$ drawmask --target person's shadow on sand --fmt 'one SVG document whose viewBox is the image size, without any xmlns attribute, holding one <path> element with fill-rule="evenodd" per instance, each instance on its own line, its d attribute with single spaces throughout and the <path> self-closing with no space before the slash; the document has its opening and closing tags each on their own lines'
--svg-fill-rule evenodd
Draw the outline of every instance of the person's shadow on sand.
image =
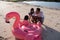
<svg viewBox="0 0 60 40">
<path fill-rule="evenodd" d="M 60 32 L 57 31 L 53 29 L 48 27 L 47 25 L 42 25 L 46 28 L 41 28 L 43 29 L 42 34 L 43 40 L 60 40 Z"/>
</svg>

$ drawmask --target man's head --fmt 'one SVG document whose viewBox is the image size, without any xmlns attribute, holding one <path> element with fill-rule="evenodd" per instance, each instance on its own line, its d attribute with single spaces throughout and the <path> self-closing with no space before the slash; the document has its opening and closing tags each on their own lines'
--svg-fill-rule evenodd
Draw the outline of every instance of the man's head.
<svg viewBox="0 0 60 40">
<path fill-rule="evenodd" d="M 40 8 L 36 8 L 36 13 L 38 14 L 40 12 Z"/>
</svg>

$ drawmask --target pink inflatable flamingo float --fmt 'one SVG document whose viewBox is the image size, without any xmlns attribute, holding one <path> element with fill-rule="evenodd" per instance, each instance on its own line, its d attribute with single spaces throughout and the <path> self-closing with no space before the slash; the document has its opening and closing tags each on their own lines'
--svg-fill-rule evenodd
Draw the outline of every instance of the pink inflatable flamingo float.
<svg viewBox="0 0 60 40">
<path fill-rule="evenodd" d="M 14 36 L 18 39 L 23 40 L 42 40 L 41 33 L 42 33 L 41 30 L 42 32 L 41 28 L 41 24 L 40 23 L 34 24 L 36 23 L 30 23 L 28 22 L 30 21 L 26 20 L 21 21 L 20 19 L 20 15 L 16 12 L 11 12 L 7 14 L 6 17 L 6 22 L 9 23 L 9 19 L 13 18 L 14 16 L 16 18 L 14 24 L 13 25 L 12 32 Z"/>
</svg>

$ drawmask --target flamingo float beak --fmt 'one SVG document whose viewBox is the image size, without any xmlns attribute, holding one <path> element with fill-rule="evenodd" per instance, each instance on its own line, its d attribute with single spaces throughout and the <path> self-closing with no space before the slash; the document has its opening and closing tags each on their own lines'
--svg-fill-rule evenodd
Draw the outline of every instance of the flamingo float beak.
<svg viewBox="0 0 60 40">
<path fill-rule="evenodd" d="M 7 20 L 5 20 L 6 23 L 11 23 Z"/>
</svg>

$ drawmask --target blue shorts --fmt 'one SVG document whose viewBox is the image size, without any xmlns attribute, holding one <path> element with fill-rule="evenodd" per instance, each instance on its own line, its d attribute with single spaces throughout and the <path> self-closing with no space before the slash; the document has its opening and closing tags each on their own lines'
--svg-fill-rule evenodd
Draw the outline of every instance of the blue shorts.
<svg viewBox="0 0 60 40">
<path fill-rule="evenodd" d="M 44 21 L 44 17 L 40 17 L 39 21 L 40 21 L 42 25 Z"/>
</svg>

